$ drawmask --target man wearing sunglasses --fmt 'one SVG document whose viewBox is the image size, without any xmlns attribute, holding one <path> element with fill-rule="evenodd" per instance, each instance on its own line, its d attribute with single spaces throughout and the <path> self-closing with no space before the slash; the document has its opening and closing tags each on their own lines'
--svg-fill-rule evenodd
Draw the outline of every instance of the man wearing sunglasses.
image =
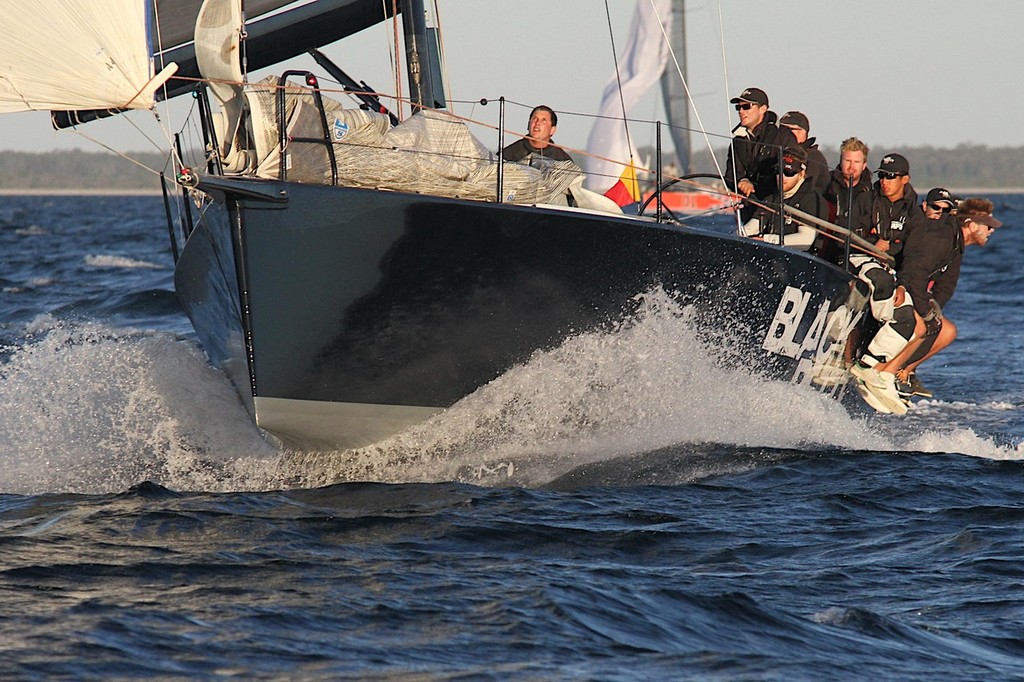
<svg viewBox="0 0 1024 682">
<path fill-rule="evenodd" d="M 910 292 L 916 310 L 925 323 L 926 330 L 919 340 L 913 342 L 889 364 L 896 364 L 897 390 L 907 398 L 914 395 L 930 398 L 933 393 L 922 385 L 915 372 L 920 364 L 952 343 L 957 335 L 956 325 L 942 314 L 942 309 L 952 297 L 958 281 L 965 247 L 973 245 L 985 246 L 993 231 L 1003 224 L 991 214 L 994 207 L 991 201 L 980 198 L 971 198 L 960 202 L 944 188 L 934 188 L 928 194 L 922 206 L 926 218 L 911 231 L 904 248 L 903 264 L 898 274 L 898 284 Z"/>
<path fill-rule="evenodd" d="M 871 313 L 881 326 L 871 341 L 866 352 L 849 370 L 857 380 L 857 389 L 868 404 L 878 411 L 905 415 L 907 407 L 899 393 L 891 364 L 915 337 L 925 333 L 924 324 L 915 312 L 912 296 L 897 286 L 895 274 L 902 265 L 904 243 L 922 212 L 917 203 L 917 195 L 910 183 L 910 167 L 906 157 L 893 153 L 884 156 L 877 171 L 878 180 L 872 188 L 870 222 L 867 238 L 881 251 L 888 253 L 895 260 L 894 268 L 869 255 L 861 254 L 851 255 L 850 264 L 856 271 L 858 278 L 867 283 L 871 291 L 870 302 Z"/>
<path fill-rule="evenodd" d="M 743 234 L 771 243 L 804 250 L 810 249 L 817 236 L 816 231 L 808 225 L 795 221 L 791 215 L 781 213 L 780 202 L 826 221 L 828 216 L 828 204 L 807 177 L 808 156 L 801 146 L 786 148 L 783 153 L 783 164 L 781 178 L 781 197 L 778 191 L 767 197 L 764 202 L 773 209 L 760 209 L 754 218 L 743 226 Z"/>
<path fill-rule="evenodd" d="M 910 166 L 906 158 L 899 154 L 886 154 L 876 172 L 878 179 L 873 188 L 871 214 L 871 228 L 868 236 L 880 250 L 888 252 L 896 261 L 896 270 L 900 267 L 903 245 L 910 228 L 910 219 L 915 212 L 919 211 L 917 194 L 910 183 Z"/>
<path fill-rule="evenodd" d="M 744 196 L 762 200 L 779 190 L 778 171 L 781 152 L 784 148 L 798 146 L 791 130 L 778 125 L 776 113 L 770 111 L 768 98 L 765 92 L 758 88 L 747 88 L 738 96 L 730 100 L 737 110 L 740 121 L 733 131 L 734 136 L 728 153 L 726 171 L 726 184 L 732 190 Z M 740 211 L 741 222 L 746 223 L 753 217 L 757 206 L 746 201 Z"/>
</svg>

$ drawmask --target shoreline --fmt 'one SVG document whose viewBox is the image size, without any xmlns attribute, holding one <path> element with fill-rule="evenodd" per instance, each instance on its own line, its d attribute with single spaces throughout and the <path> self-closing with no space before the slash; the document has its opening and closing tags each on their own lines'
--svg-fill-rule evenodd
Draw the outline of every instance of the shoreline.
<svg viewBox="0 0 1024 682">
<path fill-rule="evenodd" d="M 161 196 L 163 192 L 158 188 L 150 189 L 126 188 L 85 189 L 63 188 L 0 188 L 0 196 L 135 196 Z"/>
</svg>

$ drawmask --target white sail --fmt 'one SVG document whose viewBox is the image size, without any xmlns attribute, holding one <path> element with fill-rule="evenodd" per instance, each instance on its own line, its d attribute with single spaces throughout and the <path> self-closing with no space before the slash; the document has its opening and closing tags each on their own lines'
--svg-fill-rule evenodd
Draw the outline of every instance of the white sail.
<svg viewBox="0 0 1024 682">
<path fill-rule="evenodd" d="M 630 36 L 619 64 L 619 74 L 612 76 L 605 88 L 599 113 L 588 137 L 587 150 L 592 156 L 584 160 L 587 176 L 585 187 L 601 193 L 614 185 L 629 166 L 631 158 L 636 158 L 636 152 L 627 141 L 623 121 L 624 109 L 627 116 L 632 108 L 661 76 L 668 59 L 669 51 L 658 17 L 666 23 L 666 30 L 670 31 L 670 0 L 638 0 L 631 27 Z"/>
<path fill-rule="evenodd" d="M 69 110 L 119 108 L 144 109 L 152 107 L 154 90 L 171 74 L 167 69 L 155 80 L 152 76 L 146 21 L 146 4 L 144 0 L 46 0 L 40 3 L 21 0 L 0 0 L 0 113 L 36 110 Z"/>
</svg>

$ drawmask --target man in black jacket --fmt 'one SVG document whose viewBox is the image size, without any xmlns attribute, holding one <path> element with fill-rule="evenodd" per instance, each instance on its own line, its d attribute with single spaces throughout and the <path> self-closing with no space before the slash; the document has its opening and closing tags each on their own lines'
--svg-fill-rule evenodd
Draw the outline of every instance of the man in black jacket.
<svg viewBox="0 0 1024 682">
<path fill-rule="evenodd" d="M 817 235 L 817 230 L 781 210 L 780 203 L 812 215 L 823 220 L 828 220 L 828 204 L 806 176 L 808 160 L 803 148 L 797 146 L 784 149 L 781 183 L 782 194 L 775 192 L 764 200 L 769 209 L 760 209 L 754 218 L 743 226 L 743 234 L 768 242 L 804 250 L 811 248 Z"/>
<path fill-rule="evenodd" d="M 748 197 L 762 200 L 778 190 L 778 179 L 781 154 L 784 148 L 796 146 L 796 140 L 788 128 L 778 126 L 776 113 L 770 111 L 767 94 L 759 88 L 747 88 L 738 96 L 731 99 L 739 115 L 740 123 L 733 131 L 734 136 L 728 154 L 726 169 L 726 184 L 730 189 Z M 747 223 L 756 211 L 756 205 L 746 201 L 740 211 L 741 223 Z"/>
<path fill-rule="evenodd" d="M 868 350 L 849 370 L 857 380 L 857 388 L 868 404 L 878 411 L 903 414 L 908 410 L 898 392 L 892 363 L 911 341 L 924 330 L 914 310 L 912 297 L 897 287 L 895 274 L 902 266 L 904 241 L 923 216 L 917 204 L 917 195 L 910 183 L 910 166 L 906 158 L 898 154 L 886 154 L 877 171 L 879 179 L 872 190 L 870 221 L 867 237 L 881 251 L 885 252 L 894 259 L 895 267 L 863 254 L 851 255 L 850 262 L 860 279 L 870 286 L 870 311 L 881 326 L 869 345 Z"/>
<path fill-rule="evenodd" d="M 904 246 L 903 265 L 898 274 L 898 282 L 913 298 L 915 309 L 925 322 L 926 332 L 895 359 L 898 368 L 896 372 L 898 390 L 905 396 L 933 397 L 922 384 L 914 372 L 921 363 L 946 347 L 957 337 L 957 327 L 943 315 L 942 309 L 952 297 L 958 281 L 965 246 L 974 245 L 985 246 L 993 230 L 1001 226 L 1002 222 L 992 216 L 993 203 L 985 199 L 972 198 L 959 202 L 944 188 L 934 188 L 928 194 L 922 206 L 926 219 L 911 232 Z M 956 217 L 952 215 L 952 208 L 956 208 Z"/>
<path fill-rule="evenodd" d="M 810 125 L 807 116 L 799 111 L 788 111 L 779 119 L 779 125 L 790 129 L 797 143 L 806 153 L 806 181 L 810 183 L 819 194 L 824 194 L 828 185 L 830 176 L 828 162 L 816 143 L 816 138 L 809 137 Z"/>
<path fill-rule="evenodd" d="M 840 145 L 840 163 L 831 173 L 823 195 L 830 206 L 829 221 L 849 230 L 859 237 L 868 239 L 870 228 L 872 175 L 868 168 L 869 147 L 856 137 L 849 137 Z M 845 246 L 841 241 L 821 236 L 816 245 L 816 255 L 839 265 L 844 265 L 846 257 Z"/>
</svg>

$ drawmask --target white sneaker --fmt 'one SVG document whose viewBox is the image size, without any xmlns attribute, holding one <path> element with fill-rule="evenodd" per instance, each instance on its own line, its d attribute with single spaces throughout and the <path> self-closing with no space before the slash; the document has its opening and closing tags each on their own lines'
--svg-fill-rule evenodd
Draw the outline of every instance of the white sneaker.
<svg viewBox="0 0 1024 682">
<path fill-rule="evenodd" d="M 865 382 L 865 386 L 882 404 L 886 406 L 891 413 L 901 415 L 906 414 L 909 409 L 897 390 L 895 384 L 895 377 L 893 373 L 884 371 L 880 372 L 875 371 L 876 374 L 881 383 L 881 386 L 872 385 Z"/>
<path fill-rule="evenodd" d="M 885 388 L 885 383 L 879 376 L 879 372 L 872 367 L 868 367 L 857 360 L 850 368 L 849 372 L 867 386 L 882 390 Z"/>
<path fill-rule="evenodd" d="M 856 378 L 854 383 L 857 390 L 866 404 L 877 412 L 885 414 L 891 414 L 891 412 L 872 392 L 867 389 L 863 380 Z"/>
</svg>

